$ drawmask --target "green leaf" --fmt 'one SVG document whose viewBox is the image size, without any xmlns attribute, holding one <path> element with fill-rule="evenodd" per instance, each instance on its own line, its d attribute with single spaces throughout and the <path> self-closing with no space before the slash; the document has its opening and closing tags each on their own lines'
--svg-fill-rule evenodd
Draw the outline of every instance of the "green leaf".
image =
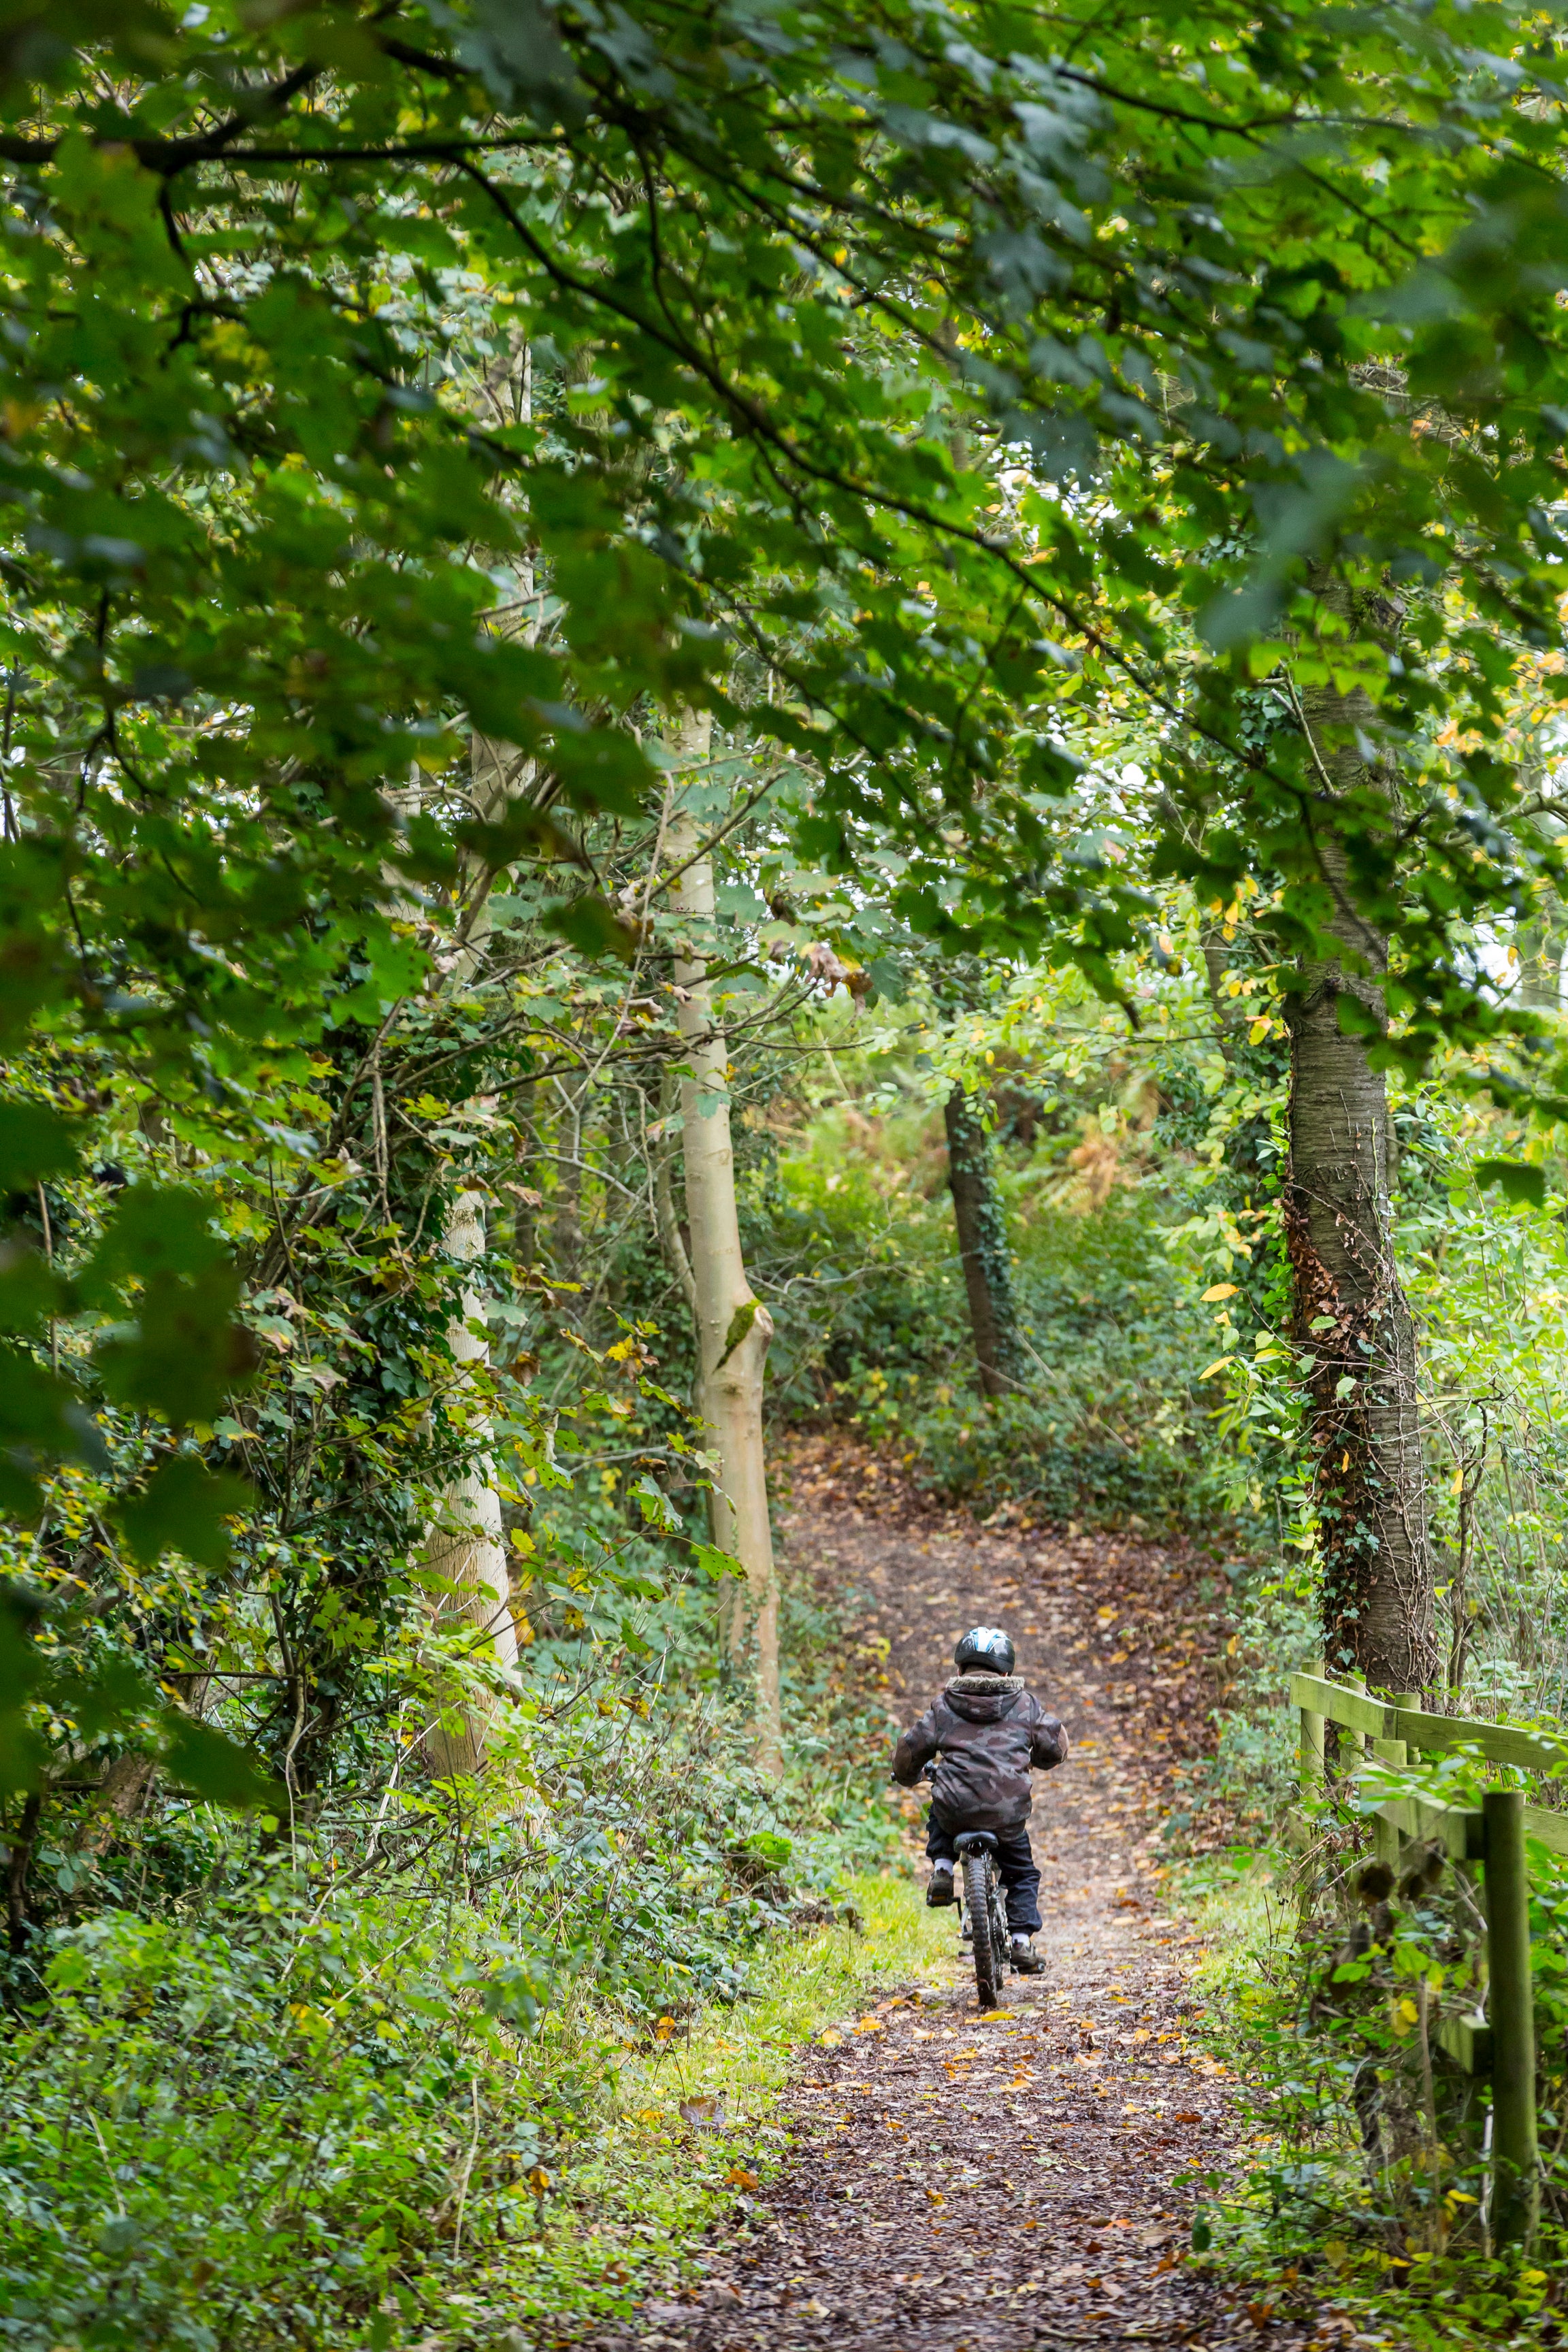
<svg viewBox="0 0 1568 2352">
<path fill-rule="evenodd" d="M 0 1789 L 29 1790 L 37 1786 L 48 1756 L 44 1741 L 27 1719 L 27 1706 L 41 1691 L 47 1676 L 47 1662 L 35 1641 L 35 1630 L 44 1613 L 44 1595 L 19 1582 L 0 1583 Z"/>
<path fill-rule="evenodd" d="M 82 1737 L 89 1741 L 146 1715 L 162 1716 L 166 1706 L 146 1672 L 132 1658 L 121 1655 L 104 1659 L 80 1678 L 65 1674 L 57 1675 L 50 1686 L 51 1702 L 73 1718 Z"/>
<path fill-rule="evenodd" d="M 0 1194 L 13 1194 L 30 1190 L 42 1179 L 64 1173 L 76 1167 L 78 1156 L 73 1126 L 48 1106 L 12 1097 L 0 1099 Z"/>
<path fill-rule="evenodd" d="M 144 0 L 14 0 L 0 14 L 0 89 L 34 88 L 41 81 L 68 84 L 82 75 L 84 49 L 107 44 L 121 66 L 139 74 L 170 65 L 177 53 L 177 38 L 171 13 Z"/>
<path fill-rule="evenodd" d="M 239 1286 L 235 1269 L 221 1265 L 189 1283 L 155 1276 L 142 1291 L 139 1320 L 108 1334 L 95 1351 L 106 1391 L 120 1402 L 135 1409 L 158 1412 L 175 1428 L 213 1419 L 254 1370 L 258 1352 L 253 1335 L 232 1318 Z"/>
<path fill-rule="evenodd" d="M 79 1459 L 101 1471 L 109 1467 L 109 1457 L 96 1425 L 69 1384 L 24 1348 L 0 1341 L 0 1509 L 23 1521 L 34 1517 L 40 1505 L 37 1473 L 47 1463 L 63 1458 Z M 11 1285 L 0 1277 L 0 1305 L 7 1301 Z"/>
<path fill-rule="evenodd" d="M 1484 1190 L 1495 1185 L 1510 1202 L 1542 1206 L 1546 1194 L 1546 1176 L 1543 1169 L 1533 1164 L 1514 1162 L 1495 1159 L 1476 1161 L 1473 1171 L 1478 1187 Z"/>
<path fill-rule="evenodd" d="M 212 1228 L 215 1202 L 195 1188 L 135 1184 L 121 1192 L 80 1284 L 85 1297 L 99 1297 L 109 1287 L 131 1280 L 145 1283 L 162 1275 L 191 1279 L 229 1262 L 226 1245 Z"/>
<path fill-rule="evenodd" d="M 176 1550 L 202 1565 L 219 1570 L 228 1563 L 231 1538 L 226 1519 L 246 1514 L 255 1507 L 256 1494 L 247 1481 L 230 1472 L 211 1473 L 191 1455 L 174 1455 L 161 1464 L 144 1487 L 122 1499 L 118 1514 L 133 1557 L 143 1565 L 153 1563 L 164 1550 Z"/>
<path fill-rule="evenodd" d="M 742 1563 L 733 1556 L 714 1546 L 694 1542 L 691 1547 L 691 1559 L 699 1573 L 716 1582 L 730 1579 L 743 1580 L 745 1572 Z"/>
<path fill-rule="evenodd" d="M 630 1490 L 640 1508 L 644 1522 L 665 1533 L 678 1533 L 680 1522 L 663 1490 L 650 1475 L 645 1473 Z"/>
<path fill-rule="evenodd" d="M 780 1872 L 787 1865 L 793 1856 L 794 1845 L 791 1839 L 780 1833 L 761 1831 L 752 1832 L 742 1842 L 739 1851 L 754 1858 L 772 1872 Z"/>
<path fill-rule="evenodd" d="M 275 1807 L 287 1801 L 261 1761 L 252 1753 L 211 1727 L 171 1711 L 171 1726 L 163 1748 L 163 1763 L 171 1778 L 192 1793 L 209 1801 L 230 1807 Z"/>
<path fill-rule="evenodd" d="M 591 961 L 611 954 L 628 961 L 636 949 L 636 939 L 601 895 L 589 894 L 573 900 L 561 902 L 548 909 L 544 917 L 545 926 Z"/>
<path fill-rule="evenodd" d="M 176 1427 L 213 1418 L 254 1369 L 258 1353 L 254 1336 L 234 1318 L 241 1280 L 222 1238 L 212 1231 L 213 1202 L 195 1188 L 136 1185 L 122 1193 L 98 1247 L 76 1286 L 88 1304 L 107 1305 L 135 1285 L 138 1318 L 110 1329 L 95 1351 L 106 1390 L 116 1401 L 133 1409 L 157 1412 Z"/>
</svg>

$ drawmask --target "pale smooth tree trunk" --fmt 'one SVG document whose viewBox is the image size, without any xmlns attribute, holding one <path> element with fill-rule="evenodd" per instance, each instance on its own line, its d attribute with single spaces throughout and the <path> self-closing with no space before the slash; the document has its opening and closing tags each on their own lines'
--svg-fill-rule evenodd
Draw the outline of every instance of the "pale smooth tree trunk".
<svg viewBox="0 0 1568 2352">
<path fill-rule="evenodd" d="M 1390 778 L 1366 765 L 1363 747 L 1376 735 L 1376 711 L 1360 688 L 1346 696 L 1326 684 L 1300 688 L 1300 707 L 1321 789 L 1317 814 L 1323 875 L 1334 908 L 1326 928 L 1345 952 L 1302 963 L 1286 1008 L 1290 1034 L 1289 1174 L 1285 1204 L 1296 1339 L 1315 1361 L 1309 1378 L 1325 1654 L 1330 1674 L 1352 1668 L 1375 1688 L 1415 1692 L 1436 1682 L 1438 1667 L 1426 1466 L 1418 1409 L 1416 1328 L 1395 1265 L 1391 1198 L 1391 1136 L 1385 1076 L 1369 1059 L 1370 1037 L 1341 1026 L 1341 1000 L 1352 998 L 1381 1030 L 1386 1018 L 1378 982 L 1386 966 L 1386 943 L 1352 908 L 1347 886 L 1348 861 L 1336 809 L 1348 796 L 1394 791 Z M 1325 583 L 1318 593 L 1326 611 L 1348 592 Z"/>
<path fill-rule="evenodd" d="M 469 1434 L 485 1449 L 470 1454 L 468 1469 L 439 1494 L 421 1544 L 418 1565 L 432 1623 L 443 1631 L 467 1627 L 476 1646 L 487 1647 L 507 1667 L 516 1666 L 517 1648 L 502 1530 L 500 1498 L 488 1442 L 491 1433 L 488 1413 L 464 1403 Z M 482 1764 L 491 1710 L 449 1690 L 437 1694 L 445 1718 L 429 1726 L 421 1742 L 427 1761 L 439 1779 L 477 1773 Z M 458 1192 L 447 1213 L 443 1237 L 447 1255 L 464 1265 L 481 1260 L 486 1246 L 485 1200 L 476 1190 Z M 448 1324 L 447 1341 L 457 1370 L 453 1402 L 461 1403 L 466 1369 L 489 1366 L 489 1343 L 469 1326 L 483 1316 L 482 1298 L 465 1285 L 459 1311 Z M 452 976 L 462 986 L 479 967 L 489 929 L 489 886 L 481 883 L 470 898 L 459 927 L 460 952 Z M 485 814 L 504 789 L 487 738 L 471 741 L 476 803 Z M 418 781 L 389 796 L 405 815 L 417 812 L 421 790 Z"/>
<path fill-rule="evenodd" d="M 487 1651 L 505 1668 L 516 1669 L 518 1649 L 489 1416 L 469 1397 L 461 1399 L 465 1371 L 489 1367 L 489 1343 L 475 1327 L 482 1321 L 483 1300 L 467 1286 L 447 1334 L 468 1433 L 477 1444 L 466 1473 L 442 1493 L 426 1538 L 423 1557 L 433 1621 L 441 1630 L 468 1629 L 475 1650 Z M 528 795 L 534 784 L 533 762 L 510 743 L 476 732 L 470 737 L 470 802 L 476 817 L 496 822 L 512 800 Z M 448 1725 L 434 1725 L 423 1743 L 432 1767 L 440 1778 L 476 1773 L 482 1766 L 491 1708 L 449 1698 L 444 1708 Z M 459 952 L 449 981 L 460 988 L 472 981 L 482 966 L 491 926 L 489 900 L 497 876 L 464 861 L 460 881 L 462 908 L 457 932 Z M 531 353 L 524 341 L 499 362 L 484 383 L 483 399 L 505 425 L 531 418 Z M 485 1199 L 479 1192 L 464 1189 L 452 1200 L 443 1237 L 447 1255 L 463 1265 L 479 1262 L 486 1247 Z M 520 567 L 518 599 L 486 617 L 493 635 L 532 642 L 537 634 L 532 564 L 526 561 Z"/>
<path fill-rule="evenodd" d="M 962 1087 L 954 1085 L 943 1108 L 949 1156 L 948 1172 L 982 1395 L 994 1399 L 1020 1387 L 1024 1370 L 1002 1201 L 995 1181 L 988 1138 L 976 1104 Z"/>
<path fill-rule="evenodd" d="M 482 1318 L 483 1301 L 477 1291 L 464 1286 L 460 1311 L 448 1325 L 448 1343 L 457 1373 L 452 1402 L 463 1412 L 469 1440 L 477 1445 L 465 1475 L 446 1489 L 425 1540 L 424 1567 L 433 1621 L 442 1632 L 466 1634 L 465 1647 L 492 1656 L 505 1668 L 515 1668 L 518 1654 L 499 1489 L 489 1448 L 490 1421 L 466 1375 L 489 1365 L 489 1341 L 474 1326 Z M 445 1707 L 446 1722 L 434 1724 L 424 1741 L 432 1767 L 440 1778 L 476 1773 L 482 1763 L 489 1709 L 467 1698 Z M 486 1241 L 483 1196 L 468 1190 L 455 1197 L 446 1226 L 447 1255 L 464 1265 L 481 1258 Z"/>
<path fill-rule="evenodd" d="M 744 1582 L 727 1595 L 723 1628 L 732 1656 L 741 1657 L 752 1641 L 756 1649 L 758 1762 L 775 1777 L 782 1770 L 777 1580 L 771 1531 L 763 1423 L 764 1365 L 773 1323 L 747 1280 L 738 1225 L 725 1039 L 715 1023 L 702 951 L 710 935 L 715 899 L 711 860 L 692 856 L 702 835 L 677 782 L 666 853 L 671 867 L 685 866 L 670 888 L 669 904 L 692 925 L 673 969 L 689 1073 L 680 1081 L 684 1181 L 699 1373 L 696 1401 L 719 1471 L 710 1510 L 714 1543 L 742 1564 Z M 686 764 L 707 761 L 710 724 L 705 716 L 687 721 L 670 746 Z"/>
</svg>

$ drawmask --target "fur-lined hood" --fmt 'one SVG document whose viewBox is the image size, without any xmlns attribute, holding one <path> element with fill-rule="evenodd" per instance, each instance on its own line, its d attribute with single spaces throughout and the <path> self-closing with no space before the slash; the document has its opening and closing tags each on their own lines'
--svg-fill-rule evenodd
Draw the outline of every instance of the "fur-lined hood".
<svg viewBox="0 0 1568 2352">
<path fill-rule="evenodd" d="M 954 1675 L 945 1686 L 944 1698 L 955 1716 L 973 1724 L 996 1723 L 1008 1714 L 1026 1687 L 1022 1676 L 1002 1675 L 984 1670 L 974 1670 Z"/>
</svg>

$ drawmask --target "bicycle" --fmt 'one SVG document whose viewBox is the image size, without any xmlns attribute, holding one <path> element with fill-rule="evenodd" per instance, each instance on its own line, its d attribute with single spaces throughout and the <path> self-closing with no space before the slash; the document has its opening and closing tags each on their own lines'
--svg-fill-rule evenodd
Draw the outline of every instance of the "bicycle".
<svg viewBox="0 0 1568 2352">
<path fill-rule="evenodd" d="M 971 1937 L 979 2004 L 982 2010 L 996 2008 L 1004 1974 L 1011 1968 L 1011 1941 L 1005 1900 L 996 1865 L 997 1842 L 994 1835 L 982 1830 L 959 1832 L 954 1842 L 961 1876 L 961 1935 Z"/>
</svg>

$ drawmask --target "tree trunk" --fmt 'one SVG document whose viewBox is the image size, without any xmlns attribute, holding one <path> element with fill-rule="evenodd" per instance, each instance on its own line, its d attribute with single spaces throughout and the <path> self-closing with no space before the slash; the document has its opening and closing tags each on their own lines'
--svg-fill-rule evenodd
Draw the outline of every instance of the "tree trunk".
<svg viewBox="0 0 1568 2352">
<path fill-rule="evenodd" d="M 489 1368 L 489 1340 L 469 1326 L 482 1319 L 482 1298 L 466 1286 L 447 1336 L 458 1374 L 451 1400 L 474 1446 L 465 1474 L 444 1491 L 426 1537 L 424 1562 L 433 1622 L 445 1633 L 471 1628 L 471 1651 L 490 1654 L 504 1668 L 516 1669 L 518 1649 L 489 1416 L 461 1373 L 464 1367 Z M 476 1773 L 483 1760 L 491 1707 L 454 1693 L 442 1695 L 442 1717 L 427 1732 L 423 1745 L 433 1770 L 441 1778 Z M 535 782 L 532 763 L 515 746 L 476 731 L 470 738 L 470 802 L 477 817 L 498 820 L 512 800 L 528 795 Z M 490 894 L 499 876 L 466 858 L 459 876 L 458 956 L 450 977 L 459 988 L 470 982 L 482 965 L 491 929 Z M 529 344 L 521 341 L 489 372 L 485 396 L 505 424 L 531 417 L 531 362 Z M 453 1198 L 444 1236 L 447 1255 L 463 1265 L 479 1261 L 487 1244 L 484 1196 L 466 1190 Z M 486 617 L 492 635 L 532 644 L 537 637 L 533 566 L 521 562 L 518 599 Z"/>
<path fill-rule="evenodd" d="M 687 1044 L 688 1075 L 680 1082 L 684 1178 L 698 1362 L 697 1403 L 720 1469 L 710 1511 L 714 1543 L 742 1563 L 745 1583 L 724 1597 L 724 1631 L 731 1656 L 742 1656 L 749 1639 L 756 1642 L 758 1762 L 773 1776 L 782 1771 L 777 1580 L 773 1551 L 763 1427 L 763 1373 L 773 1322 L 747 1281 L 738 1229 L 725 1043 L 714 1022 L 701 948 L 714 911 L 711 859 L 702 856 L 685 867 L 669 893 L 673 910 L 692 919 L 687 954 L 675 962 L 679 1025 Z M 672 866 L 682 866 L 701 839 L 701 828 L 677 788 L 667 848 Z M 705 717 L 685 723 L 673 748 L 687 761 L 706 760 L 710 725 Z"/>
<path fill-rule="evenodd" d="M 554 1212 L 551 1233 L 551 1261 L 563 1284 L 574 1284 L 579 1280 L 583 1259 L 583 1192 L 584 1188 L 582 1104 L 579 1097 L 563 1115 L 557 1129 L 562 1148 L 557 1157 Z"/>
<path fill-rule="evenodd" d="M 1526 1008 L 1555 1015 L 1563 1010 L 1565 927 L 1562 904 L 1554 898 L 1550 899 L 1531 922 L 1521 926 L 1516 943 L 1521 960 L 1520 1001 Z"/>
<path fill-rule="evenodd" d="M 489 1649 L 504 1666 L 516 1667 L 517 1649 L 495 1465 L 489 1449 L 491 1422 L 463 1378 L 462 1367 L 489 1365 L 489 1341 L 467 1327 L 483 1314 L 479 1295 L 464 1287 L 459 1313 L 448 1324 L 447 1338 L 457 1372 L 449 1400 L 476 1446 L 465 1474 L 442 1491 L 424 1536 L 419 1565 L 432 1623 L 442 1632 L 471 1627 L 473 1649 Z M 442 1717 L 427 1727 L 422 1744 L 427 1762 L 439 1779 L 477 1772 L 481 1765 L 491 1709 L 452 1689 L 437 1693 Z M 490 929 L 489 877 L 468 862 L 460 874 L 459 952 L 449 977 L 459 986 L 468 983 L 482 962 Z M 483 1195 L 469 1190 L 457 1193 L 448 1212 L 443 1240 L 447 1255 L 466 1265 L 481 1258 L 487 1243 Z M 478 735 L 469 740 L 475 804 L 481 814 L 493 814 L 508 790 L 503 748 Z M 418 782 L 391 796 L 406 814 L 417 810 L 421 790 Z"/>
<path fill-rule="evenodd" d="M 1326 928 L 1346 952 L 1301 964 L 1287 1008 L 1290 1036 L 1289 1171 L 1285 1206 L 1296 1339 L 1316 1360 L 1309 1382 L 1321 1571 L 1321 1611 L 1328 1672 L 1352 1668 L 1375 1688 L 1415 1692 L 1437 1677 L 1434 1583 L 1416 1383 L 1416 1339 L 1413 1317 L 1398 1279 L 1392 1234 L 1390 1131 L 1385 1077 L 1369 1060 L 1369 1035 L 1342 1027 L 1342 1004 L 1375 1032 L 1386 1020 L 1379 982 L 1386 965 L 1386 944 L 1352 908 L 1343 839 L 1333 830 L 1337 803 L 1390 788 L 1357 748 L 1375 735 L 1376 713 L 1363 691 L 1344 696 L 1327 684 L 1301 688 L 1300 710 L 1323 788 L 1318 818 L 1324 877 L 1335 909 Z M 1327 610 L 1345 591 L 1321 591 Z"/>
<path fill-rule="evenodd" d="M 116 1757 L 110 1762 L 96 1795 L 94 1810 L 85 1815 L 76 1840 L 77 1852 L 95 1856 L 101 1856 L 141 1809 L 156 1771 L 156 1759 L 144 1754 L 130 1753 Z"/>
<path fill-rule="evenodd" d="M 976 1356 L 979 1384 L 983 1395 L 991 1399 L 1014 1391 L 1022 1383 L 1023 1366 L 1004 1215 L 993 1170 L 988 1139 L 974 1103 L 960 1086 L 953 1087 L 944 1108 L 949 1160 L 949 1177 Z"/>
<path fill-rule="evenodd" d="M 426 1538 L 424 1563 L 433 1621 L 445 1633 L 470 1630 L 469 1650 L 490 1653 L 505 1668 L 516 1667 L 517 1647 L 499 1494 L 492 1460 L 486 1450 L 473 1453 L 467 1473 L 447 1489 Z M 441 1778 L 477 1772 L 482 1761 L 489 1709 L 455 1696 L 443 1703 L 443 1717 L 428 1732 L 424 1744 L 433 1768 Z M 455 1197 L 444 1236 L 448 1255 L 464 1264 L 481 1257 L 486 1242 L 482 1195 L 467 1191 Z M 448 1342 L 456 1367 L 489 1368 L 489 1341 L 468 1326 L 482 1315 L 482 1301 L 477 1293 L 465 1287 L 460 1312 L 448 1326 Z M 459 1370 L 448 1408 L 462 1413 L 470 1442 L 488 1450 L 490 1419 Z"/>
</svg>

